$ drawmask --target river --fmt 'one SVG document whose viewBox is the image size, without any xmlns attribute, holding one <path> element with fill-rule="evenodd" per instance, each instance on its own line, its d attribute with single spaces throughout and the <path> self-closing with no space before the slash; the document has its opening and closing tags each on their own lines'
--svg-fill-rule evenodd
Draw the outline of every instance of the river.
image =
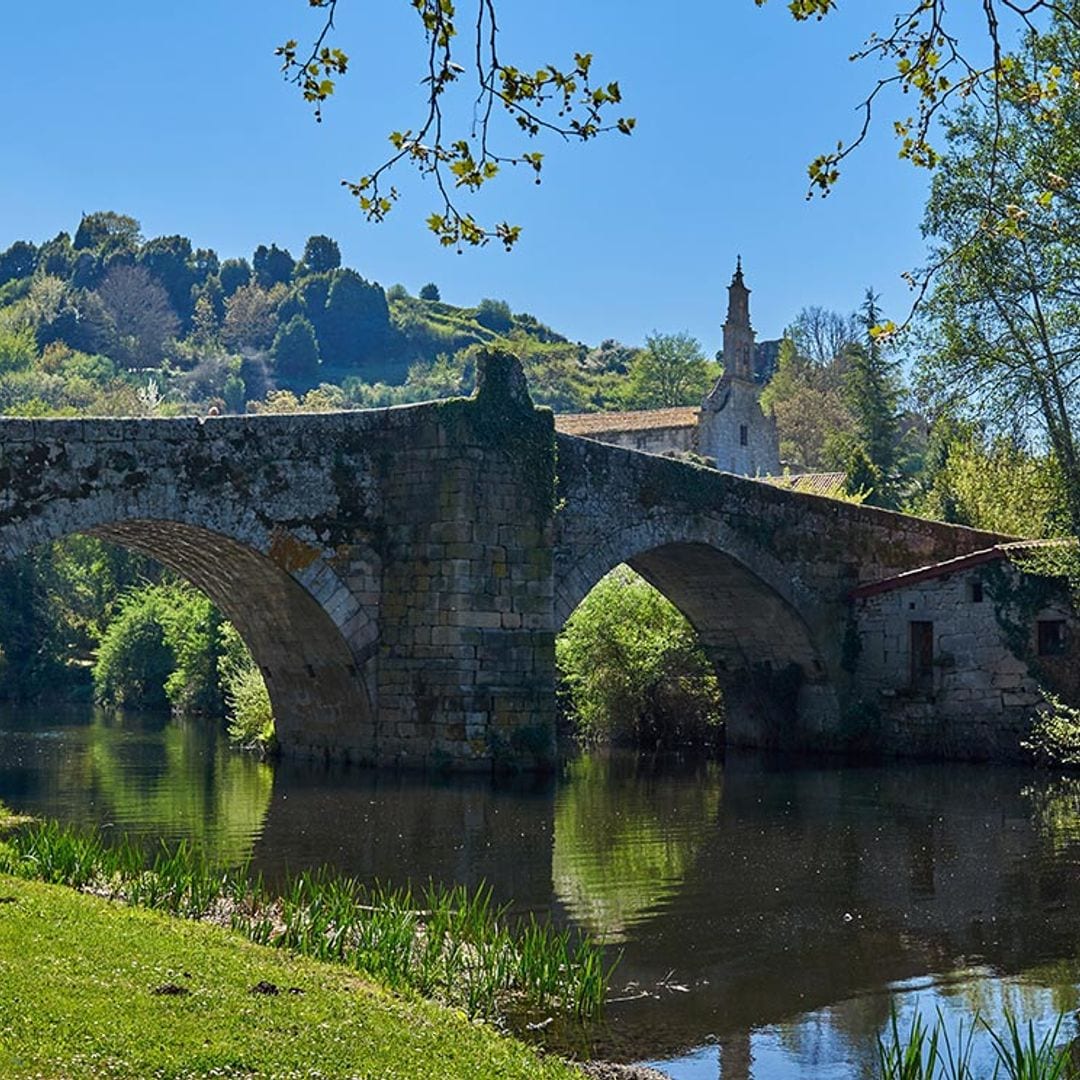
<svg viewBox="0 0 1080 1080">
<path fill-rule="evenodd" d="M 491 883 L 498 899 L 598 934 L 622 957 L 615 979 L 616 1001 L 601 1028 L 564 1037 L 599 1055 L 654 1063 L 677 1080 L 843 1080 L 872 1075 L 878 1037 L 896 1009 L 903 1027 L 916 1007 L 930 1018 L 941 1008 L 949 1026 L 976 1011 L 997 1024 L 1007 1011 L 1045 1031 L 1059 1013 L 1067 1013 L 1061 1036 L 1073 1035 L 1080 988 L 1080 781 L 1004 767 L 893 764 L 858 767 L 773 761 L 753 754 L 695 763 L 598 754 L 571 760 L 556 779 L 437 778 L 285 762 L 273 766 L 232 750 L 214 725 L 137 716 L 118 717 L 82 708 L 0 711 L 0 798 L 16 810 L 150 838 L 198 840 L 224 862 L 248 860 L 271 880 L 320 863 L 386 882 Z M 981 1038 L 976 1056 L 991 1061 L 989 1041 Z"/>
</svg>

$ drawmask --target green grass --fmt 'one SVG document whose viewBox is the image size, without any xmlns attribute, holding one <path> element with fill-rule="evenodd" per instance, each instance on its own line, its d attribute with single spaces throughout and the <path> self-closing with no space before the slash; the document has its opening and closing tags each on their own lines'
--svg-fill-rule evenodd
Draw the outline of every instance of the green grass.
<svg viewBox="0 0 1080 1080">
<path fill-rule="evenodd" d="M 604 964 L 601 945 L 544 924 L 511 920 L 507 910 L 493 905 L 491 889 L 430 888 L 416 896 L 410 890 L 371 886 L 326 870 L 302 873 L 289 883 L 280 897 L 271 894 L 244 869 L 221 869 L 190 843 L 160 848 L 152 858 L 130 842 L 107 844 L 98 833 L 47 823 L 13 831 L 0 846 L 0 873 L 106 895 L 127 904 L 192 919 L 227 921 L 255 943 L 280 947 L 318 960 L 340 962 L 394 990 L 416 992 L 464 1010 L 470 1018 L 502 1019 L 511 1014 L 521 1019 L 539 1011 L 559 1011 L 589 1020 L 603 1008 L 612 969 Z"/>
<path fill-rule="evenodd" d="M 552 1058 L 540 1059 L 533 1050 L 453 1011 L 421 1000 L 390 995 L 347 969 L 252 944 L 233 931 L 108 902 L 61 887 L 0 876 L 0 1074 L 6 1078 L 199 1077 L 350 1077 L 390 1080 L 476 1078 L 480 1080 L 580 1080 L 580 1072 Z M 278 987 L 277 995 L 250 993 L 260 982 Z M 187 993 L 154 993 L 154 989 L 171 986 Z"/>
</svg>

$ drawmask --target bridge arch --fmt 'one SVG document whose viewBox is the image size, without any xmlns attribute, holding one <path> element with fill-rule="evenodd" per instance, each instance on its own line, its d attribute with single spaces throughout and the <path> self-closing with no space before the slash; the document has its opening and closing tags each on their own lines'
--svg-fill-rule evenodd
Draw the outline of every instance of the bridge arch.
<svg viewBox="0 0 1080 1080">
<path fill-rule="evenodd" d="M 289 752 L 327 754 L 363 761 L 375 759 L 375 723 L 370 685 L 378 624 L 362 609 L 340 574 L 316 545 L 303 542 L 282 528 L 266 529 L 251 512 L 220 505 L 209 507 L 195 500 L 172 500 L 143 490 L 124 498 L 123 492 L 52 502 L 31 517 L 0 526 L 0 558 L 13 559 L 39 545 L 77 534 L 91 535 L 152 557 L 203 591 L 237 629 L 263 673 L 274 710 L 278 739 Z"/>
<path fill-rule="evenodd" d="M 823 643 L 815 624 L 812 596 L 792 571 L 721 520 L 650 518 L 612 531 L 581 556 L 556 559 L 554 602 L 556 630 L 561 628 L 576 607 L 603 576 L 625 562 L 677 606 L 694 627 L 725 691 L 727 742 L 736 745 L 777 746 L 822 745 L 836 729 L 840 711 L 830 671 L 830 642 Z"/>
</svg>

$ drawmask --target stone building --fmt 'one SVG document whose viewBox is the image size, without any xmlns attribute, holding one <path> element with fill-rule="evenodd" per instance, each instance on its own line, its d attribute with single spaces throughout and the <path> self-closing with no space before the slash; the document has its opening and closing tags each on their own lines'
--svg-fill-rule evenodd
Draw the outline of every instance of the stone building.
<svg viewBox="0 0 1080 1080">
<path fill-rule="evenodd" d="M 750 324 L 749 305 L 750 290 L 745 286 L 740 259 L 730 286 L 727 316 L 723 329 L 723 357 L 724 373 L 704 400 L 697 425 L 697 453 L 715 462 L 720 470 L 746 476 L 765 476 L 780 474 L 779 443 L 774 417 L 764 415 L 760 403 L 760 388 L 755 378 L 754 361 L 754 332 Z"/>
<path fill-rule="evenodd" d="M 1033 715 L 1051 691 L 1074 703 L 1080 700 L 1080 623 L 1064 580 L 1031 573 L 1016 561 L 1040 548 L 1069 542 L 1023 541 L 1003 544 L 864 585 L 852 591 L 855 636 L 846 644 L 851 672 L 864 702 L 853 723 L 865 725 L 868 739 L 894 753 L 974 759 L 1017 759 Z"/>
<path fill-rule="evenodd" d="M 568 414 L 556 417 L 556 427 L 561 433 L 591 438 L 605 443 L 658 454 L 694 454 L 711 460 L 720 470 L 746 476 L 779 476 L 781 471 L 778 436 L 774 419 L 762 413 L 759 391 L 774 371 L 780 342 L 756 342 L 749 315 L 749 290 L 745 285 L 740 258 L 729 289 L 727 317 L 723 328 L 724 342 L 721 357 L 724 373 L 703 401 L 701 408 L 685 407 L 617 413 Z"/>
</svg>

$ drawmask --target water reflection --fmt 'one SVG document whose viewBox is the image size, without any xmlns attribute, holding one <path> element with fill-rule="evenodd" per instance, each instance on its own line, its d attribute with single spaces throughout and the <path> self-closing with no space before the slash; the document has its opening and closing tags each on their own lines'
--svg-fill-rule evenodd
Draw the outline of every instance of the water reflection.
<svg viewBox="0 0 1080 1080">
<path fill-rule="evenodd" d="M 247 857 L 273 881 L 290 871 L 327 862 L 350 874 L 393 882 L 492 883 L 497 899 L 604 934 L 624 954 L 618 977 L 624 1001 L 611 1006 L 607 1026 L 573 1037 L 617 1058 L 659 1060 L 676 1080 L 871 1076 L 875 1042 L 895 1005 L 905 1018 L 918 1005 L 927 1014 L 1033 1017 L 1043 1024 L 1080 1006 L 1080 782 L 1005 768 L 894 765 L 863 768 L 801 766 L 733 756 L 724 763 L 675 763 L 614 756 L 579 759 L 557 781 L 430 778 L 286 763 L 273 768 L 230 750 L 214 727 L 86 712 L 62 715 L 0 714 L 0 798 L 22 811 L 173 839 L 190 836 L 229 862 Z"/>
<path fill-rule="evenodd" d="M 695 764 L 599 754 L 570 763 L 555 798 L 555 831 L 551 873 L 555 895 L 575 922 L 606 942 L 625 942 L 628 929 L 662 909 L 679 890 L 714 826 L 723 791 L 723 771 L 716 761 Z"/>
<path fill-rule="evenodd" d="M 272 767 L 251 756 L 235 753 L 217 728 L 205 723 L 172 721 L 160 716 L 110 714 L 103 711 L 71 708 L 42 713 L 0 712 L 0 798 L 29 813 L 81 824 L 97 824 L 136 837 L 194 840 L 222 863 L 235 864 L 248 858 L 269 806 L 274 780 Z"/>
</svg>

